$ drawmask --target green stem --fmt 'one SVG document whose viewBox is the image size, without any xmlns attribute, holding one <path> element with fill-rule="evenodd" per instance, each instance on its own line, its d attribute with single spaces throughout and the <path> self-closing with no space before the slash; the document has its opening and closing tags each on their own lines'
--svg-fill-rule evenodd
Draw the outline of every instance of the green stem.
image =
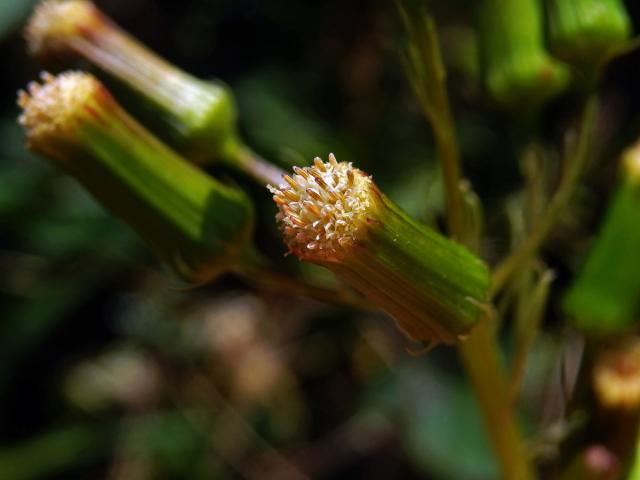
<svg viewBox="0 0 640 480">
<path fill-rule="evenodd" d="M 460 157 L 446 83 L 446 72 L 441 55 L 437 33 L 433 21 L 428 17 L 426 25 L 426 35 L 430 39 L 429 44 L 431 48 L 426 49 L 425 61 L 430 63 L 426 71 L 433 71 L 431 85 L 430 107 L 424 106 L 425 115 L 430 119 L 443 176 L 448 231 L 453 238 L 464 243 L 466 239 L 465 205 L 461 190 L 461 178 Z"/>
<path fill-rule="evenodd" d="M 465 208 L 460 189 L 461 177 L 459 162 L 459 154 L 453 128 L 453 124 L 445 92 L 441 92 L 444 96 L 440 119 L 444 124 L 434 129 L 434 133 L 443 176 L 448 230 L 454 239 L 466 243 L 466 224 L 464 214 Z"/>
<path fill-rule="evenodd" d="M 426 117 L 432 126 L 443 173 L 448 231 L 452 237 L 462 243 L 469 243 L 464 199 L 460 187 L 461 174 L 459 152 L 446 87 L 446 72 L 443 65 L 433 20 L 422 11 L 415 11 L 412 3 L 401 0 L 395 0 L 409 34 L 409 43 L 406 60 L 408 76 Z M 488 319 L 484 319 L 470 334 L 468 339 L 459 345 L 459 353 L 476 394 L 503 477 L 510 480 L 525 480 L 534 479 L 508 398 L 508 389 L 504 373 L 501 369 L 498 346 Z"/>
<path fill-rule="evenodd" d="M 520 434 L 508 393 L 507 386 L 496 346 L 495 336 L 488 317 L 472 332 L 467 341 L 461 343 L 459 347 L 459 354 L 475 392 L 486 427 L 502 474 L 502 478 L 506 480 L 533 480 L 535 477 L 528 460 L 524 442 Z"/>
<path fill-rule="evenodd" d="M 494 269 L 491 293 L 494 297 L 507 283 L 512 275 L 533 259 L 537 252 L 559 221 L 566 209 L 574 193 L 584 169 L 588 156 L 591 137 L 595 122 L 597 107 L 597 99 L 596 95 L 591 95 L 587 101 L 581 117 L 577 143 L 573 157 L 567 159 L 566 171 L 541 221 L 531 232 L 526 240 L 515 250 L 510 254 Z"/>
<path fill-rule="evenodd" d="M 409 79 L 418 98 L 425 116 L 432 127 L 438 156 L 441 165 L 443 178 L 448 234 L 462 243 L 466 240 L 465 204 L 461 193 L 461 181 L 460 158 L 446 84 L 446 72 L 442 58 L 436 29 L 433 19 L 423 11 L 415 11 L 400 0 L 396 0 L 409 34 L 409 44 L 406 62 Z"/>
<path fill-rule="evenodd" d="M 499 352 L 495 336 L 487 318 L 471 332 L 467 341 L 461 343 L 458 348 L 466 373 L 473 387 L 496 456 L 504 479 L 533 480 L 534 476 L 525 452 L 525 447 L 516 423 L 515 416 L 509 401 L 507 385 L 499 360 Z M 436 92 L 439 123 L 434 125 L 434 132 L 444 180 L 448 229 L 453 238 L 464 243 L 468 242 L 464 214 L 464 203 L 461 195 L 460 186 L 461 177 L 459 155 L 445 87 L 442 81 L 442 89 Z"/>
<path fill-rule="evenodd" d="M 538 335 L 548 297 L 550 285 L 554 277 L 551 270 L 547 269 L 539 273 L 538 278 L 534 278 L 534 272 L 528 271 L 524 272 L 524 276 L 519 294 L 518 303 L 516 307 L 515 347 L 511 363 L 509 387 L 511 401 L 515 406 L 524 376 L 527 363 L 527 358 Z"/>
<path fill-rule="evenodd" d="M 500 363 L 497 342 L 488 318 L 486 318 L 472 331 L 467 340 L 459 345 L 458 350 L 468 377 L 474 389 L 490 439 L 504 478 L 525 480 L 534 478 L 525 450 L 524 442 L 519 432 L 514 413 L 508 399 L 506 379 Z M 434 92 L 438 123 L 434 122 L 434 133 L 443 174 L 449 233 L 460 242 L 467 243 L 466 223 L 464 215 L 464 202 L 460 191 L 461 174 L 459 152 L 443 74 L 437 84 L 441 87 Z"/>
</svg>

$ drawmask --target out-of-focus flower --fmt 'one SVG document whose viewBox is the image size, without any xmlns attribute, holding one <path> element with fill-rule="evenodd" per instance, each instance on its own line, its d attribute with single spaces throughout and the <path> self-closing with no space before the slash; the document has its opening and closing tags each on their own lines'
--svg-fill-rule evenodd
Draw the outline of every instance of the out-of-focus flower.
<svg viewBox="0 0 640 480">
<path fill-rule="evenodd" d="M 132 347 L 121 347 L 110 351 L 96 358 L 82 362 L 71 370 L 65 381 L 64 388 L 66 395 L 73 404 L 89 411 L 95 411 L 115 404 L 135 408 L 147 407 L 157 401 L 162 391 L 162 375 L 158 367 L 151 358 Z"/>
<path fill-rule="evenodd" d="M 599 402 L 604 408 L 627 410 L 640 410 L 640 338 L 635 337 L 616 343 L 610 347 L 606 348 L 597 355 L 595 360 L 592 374 L 594 391 Z"/>
</svg>

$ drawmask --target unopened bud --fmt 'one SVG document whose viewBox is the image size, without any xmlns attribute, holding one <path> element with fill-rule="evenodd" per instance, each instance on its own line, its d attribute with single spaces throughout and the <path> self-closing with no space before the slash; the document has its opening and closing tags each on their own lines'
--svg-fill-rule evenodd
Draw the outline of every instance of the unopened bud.
<svg viewBox="0 0 640 480">
<path fill-rule="evenodd" d="M 18 103 L 24 109 L 19 121 L 26 131 L 29 148 L 47 158 L 76 178 L 109 210 L 129 224 L 157 254 L 185 279 L 196 282 L 206 281 L 233 267 L 249 248 L 253 224 L 253 207 L 242 191 L 223 185 L 190 164 L 147 131 L 123 110 L 100 82 L 91 75 L 78 72 L 69 72 L 58 76 L 43 74 L 43 84 L 32 82 L 26 91 L 20 91 Z"/>
<path fill-rule="evenodd" d="M 559 58 L 578 67 L 598 67 L 625 44 L 631 33 L 631 23 L 623 2 L 619 0 L 548 0 L 549 38 L 552 52 Z"/>
<path fill-rule="evenodd" d="M 294 168 L 294 175 L 284 177 L 284 183 L 278 187 L 268 186 L 280 211 L 276 217 L 290 252 L 300 259 L 324 266 L 365 295 L 395 318 L 399 326 L 411 339 L 433 343 L 454 343 L 470 332 L 485 308 L 489 281 L 486 265 L 463 247 L 413 220 L 381 192 L 368 175 L 346 162 L 339 162 L 330 154 L 328 163 L 316 158 L 312 167 Z"/>
<path fill-rule="evenodd" d="M 492 98 L 501 105 L 512 108 L 524 107 L 533 108 L 540 106 L 546 100 L 560 93 L 568 84 L 570 76 L 567 68 L 555 60 L 545 51 L 541 7 L 538 0 L 483 0 L 479 9 L 479 29 L 480 33 L 481 61 L 485 79 L 485 87 Z"/>
<path fill-rule="evenodd" d="M 620 180 L 599 232 L 583 266 L 564 300 L 564 311 L 573 319 L 575 326 L 587 334 L 598 335 L 618 334 L 632 329 L 638 325 L 640 310 L 640 280 L 637 263 L 633 261 L 640 249 L 640 224 L 637 219 L 640 208 L 640 143 L 623 153 L 623 165 Z"/>
</svg>

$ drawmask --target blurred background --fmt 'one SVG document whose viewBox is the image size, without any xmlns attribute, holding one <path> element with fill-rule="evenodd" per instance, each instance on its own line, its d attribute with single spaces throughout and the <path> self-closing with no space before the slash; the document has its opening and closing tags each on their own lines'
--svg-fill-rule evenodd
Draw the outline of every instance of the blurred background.
<svg viewBox="0 0 640 480">
<path fill-rule="evenodd" d="M 454 349 L 440 348 L 421 356 L 384 315 L 353 311 L 286 295 L 256 290 L 228 276 L 211 285 L 187 290 L 160 267 L 125 226 L 108 215 L 72 180 L 26 152 L 22 132 L 16 122 L 15 92 L 45 68 L 27 55 L 21 29 L 35 2 L 30 0 L 0 1 L 0 226 L 0 479 L 59 479 L 362 478 L 495 479 L 495 468 L 469 386 L 463 380 Z M 432 224 L 441 224 L 441 193 L 430 131 L 406 81 L 399 52 L 402 29 L 392 1 L 334 0 L 320 2 L 240 0 L 98 0 L 98 4 L 114 21 L 173 63 L 202 78 L 218 77 L 232 87 L 239 106 L 241 130 L 249 146 L 285 168 L 331 152 L 372 174 L 384 191 L 414 216 Z M 543 332 L 529 362 L 522 401 L 525 424 L 550 433 L 565 408 L 560 370 L 565 368 L 573 336 L 558 325 L 556 303 L 599 218 L 616 173 L 615 155 L 640 132 L 640 54 L 633 53 L 613 63 L 604 82 L 600 161 L 580 193 L 580 207 L 547 246 L 545 258 L 558 274 Z M 510 119 L 493 110 L 474 81 L 472 1 L 430 2 L 442 36 L 466 173 L 485 204 L 487 235 L 482 250 L 493 261 L 510 247 L 509 205 L 517 201 L 522 178 L 516 156 L 519 133 L 509 128 Z M 259 209 L 258 246 L 273 259 L 281 259 L 285 250 L 272 219 L 276 209 L 267 191 L 214 167 L 212 174 L 247 188 Z M 575 99 L 567 94 L 547 107 L 542 135 L 549 143 L 561 141 L 564 128 L 575 113 Z M 305 269 L 290 257 L 282 260 L 283 268 Z M 552 457 L 543 434 L 535 446 Z M 639 6 L 628 4 L 637 29 Z"/>
</svg>

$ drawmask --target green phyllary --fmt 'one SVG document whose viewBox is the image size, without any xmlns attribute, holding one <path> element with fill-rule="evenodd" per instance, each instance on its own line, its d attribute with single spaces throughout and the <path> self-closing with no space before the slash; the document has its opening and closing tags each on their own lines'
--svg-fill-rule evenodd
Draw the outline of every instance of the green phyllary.
<svg viewBox="0 0 640 480">
<path fill-rule="evenodd" d="M 640 145 L 636 145 L 624 153 L 620 180 L 606 213 L 604 220 L 586 260 L 564 300 L 564 309 L 573 320 L 575 326 L 588 334 L 616 334 L 633 328 L 638 324 L 640 309 L 640 277 L 637 263 L 633 261 L 640 249 L 640 223 L 636 220 L 640 209 Z"/>
<path fill-rule="evenodd" d="M 478 15 L 481 67 L 487 92 L 494 101 L 508 108 L 535 108 L 562 91 L 568 84 L 570 77 L 567 67 L 550 56 L 544 47 L 544 32 L 542 6 L 538 0 L 483 0 L 479 6 Z"/>
</svg>

